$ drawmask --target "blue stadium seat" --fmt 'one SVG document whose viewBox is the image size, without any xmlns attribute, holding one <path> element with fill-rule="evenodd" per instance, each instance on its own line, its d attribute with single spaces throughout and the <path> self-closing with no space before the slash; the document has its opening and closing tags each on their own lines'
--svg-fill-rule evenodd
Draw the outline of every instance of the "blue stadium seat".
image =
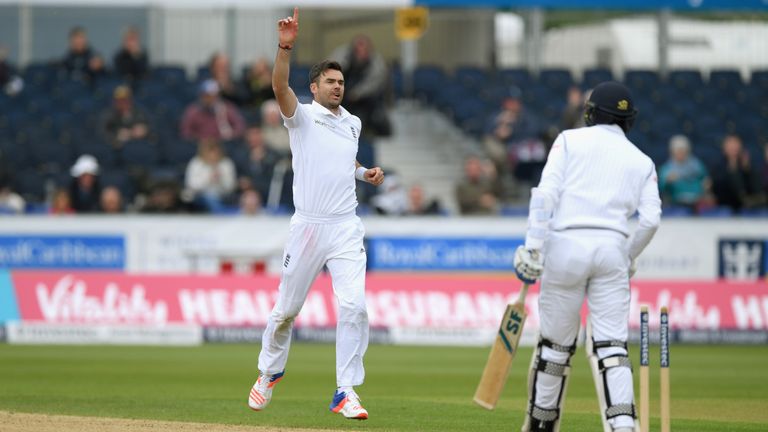
<svg viewBox="0 0 768 432">
<path fill-rule="evenodd" d="M 114 169 L 104 170 L 99 174 L 99 181 L 102 188 L 110 186 L 116 187 L 121 193 L 124 199 L 128 201 L 132 200 L 136 192 L 136 188 L 131 179 L 124 170 L 112 168 Z"/>
<path fill-rule="evenodd" d="M 740 72 L 735 70 L 723 70 L 712 70 L 709 75 L 709 85 L 722 91 L 727 92 L 735 91 L 744 86 Z"/>
<path fill-rule="evenodd" d="M 414 89 L 415 96 L 425 99 L 430 102 L 436 97 L 437 93 L 441 91 L 447 80 L 445 72 L 440 66 L 421 66 L 416 68 L 413 79 Z"/>
<path fill-rule="evenodd" d="M 545 69 L 540 72 L 538 79 L 538 82 L 558 94 L 565 95 L 566 89 L 574 83 L 570 70 L 566 69 Z"/>
<path fill-rule="evenodd" d="M 474 66 L 462 66 L 455 69 L 454 76 L 455 80 L 464 86 L 470 89 L 478 89 L 490 83 L 490 77 L 488 72 L 486 69 Z"/>
<path fill-rule="evenodd" d="M 167 65 L 155 67 L 151 70 L 149 76 L 149 80 L 152 81 L 161 83 L 168 87 L 175 87 L 187 84 L 187 76 L 185 68 L 179 65 Z"/>
<path fill-rule="evenodd" d="M 507 205 L 501 207 L 500 212 L 500 216 L 511 217 L 527 217 L 529 210 L 528 206 L 517 206 Z"/>
<path fill-rule="evenodd" d="M 609 69 L 603 68 L 598 68 L 594 69 L 588 69 L 584 71 L 582 81 L 582 88 L 593 88 L 598 84 L 602 82 L 614 80 L 613 74 Z"/>
<path fill-rule="evenodd" d="M 507 86 L 515 86 L 522 89 L 528 86 L 533 80 L 528 69 L 513 69 L 503 69 L 497 72 L 496 77 L 499 82 Z"/>
<path fill-rule="evenodd" d="M 675 70 L 670 72 L 668 80 L 672 85 L 679 89 L 687 92 L 690 91 L 694 91 L 704 86 L 704 82 L 700 71 L 696 70 Z"/>
<path fill-rule="evenodd" d="M 294 64 L 290 66 L 289 84 L 292 89 L 296 92 L 309 92 L 309 87 L 310 83 L 309 80 L 310 66 Z"/>
<path fill-rule="evenodd" d="M 651 91 L 659 86 L 661 80 L 657 72 L 649 70 L 627 70 L 624 76 L 624 83 L 632 90 L 634 94 Z"/>
<path fill-rule="evenodd" d="M 22 74 L 23 79 L 27 88 L 33 88 L 50 89 L 53 84 L 57 81 L 58 67 L 49 63 L 34 63 L 27 66 Z"/>
<path fill-rule="evenodd" d="M 14 180 L 16 191 L 25 198 L 26 201 L 39 202 L 44 200 L 46 191 L 45 192 L 46 178 L 41 173 L 33 170 L 28 169 L 17 173 L 16 172 Z"/>
<path fill-rule="evenodd" d="M 120 152 L 120 159 L 125 166 L 151 166 L 156 165 L 159 161 L 159 157 L 158 148 L 153 144 L 146 140 L 131 140 L 124 144 Z"/>
<path fill-rule="evenodd" d="M 756 70 L 752 71 L 750 82 L 750 85 L 755 87 L 761 90 L 764 94 L 768 94 L 768 68 L 763 70 Z"/>
</svg>

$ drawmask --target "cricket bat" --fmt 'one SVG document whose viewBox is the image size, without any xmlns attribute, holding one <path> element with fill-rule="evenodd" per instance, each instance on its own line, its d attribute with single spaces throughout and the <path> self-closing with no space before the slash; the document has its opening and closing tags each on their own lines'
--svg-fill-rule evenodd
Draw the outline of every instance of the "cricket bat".
<svg viewBox="0 0 768 432">
<path fill-rule="evenodd" d="M 529 285 L 524 283 L 516 302 L 507 305 L 497 336 L 491 350 L 483 373 L 473 399 L 475 403 L 491 411 L 495 408 L 508 377 L 511 365 L 516 353 L 526 316 L 525 301 Z"/>
</svg>

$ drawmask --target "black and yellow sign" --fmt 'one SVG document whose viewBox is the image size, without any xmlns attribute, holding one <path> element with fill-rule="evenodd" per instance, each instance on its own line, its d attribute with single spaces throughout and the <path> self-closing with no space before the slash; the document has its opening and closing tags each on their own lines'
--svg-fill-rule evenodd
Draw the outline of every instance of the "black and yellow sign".
<svg viewBox="0 0 768 432">
<path fill-rule="evenodd" d="M 428 26 L 428 9 L 424 7 L 411 7 L 409 8 L 401 8 L 396 10 L 395 23 L 395 28 L 397 37 L 402 40 L 412 40 L 420 38 L 426 30 Z"/>
</svg>

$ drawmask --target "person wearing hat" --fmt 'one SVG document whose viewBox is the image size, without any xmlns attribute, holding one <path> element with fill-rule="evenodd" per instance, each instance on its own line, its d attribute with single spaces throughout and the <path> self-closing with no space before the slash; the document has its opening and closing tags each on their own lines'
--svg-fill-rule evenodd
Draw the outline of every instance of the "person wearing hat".
<svg viewBox="0 0 768 432">
<path fill-rule="evenodd" d="M 101 188 L 98 181 L 99 165 L 95 157 L 86 154 L 79 157 L 76 162 L 71 168 L 70 172 L 72 179 L 70 186 L 70 195 L 72 202 L 72 208 L 78 213 L 83 213 L 98 212 L 100 207 Z"/>
<path fill-rule="evenodd" d="M 107 138 L 114 148 L 118 149 L 123 147 L 125 143 L 131 140 L 139 140 L 146 139 L 149 134 L 149 124 L 147 116 L 144 112 L 133 105 L 132 93 L 131 89 L 126 85 L 121 85 L 116 87 L 113 93 L 113 103 L 111 107 L 104 116 L 103 123 L 103 128 Z"/>
<path fill-rule="evenodd" d="M 220 96 L 219 86 L 215 80 L 209 79 L 202 82 L 199 88 L 199 99 L 187 107 L 182 117 L 180 129 L 181 135 L 184 139 L 197 141 L 210 139 L 225 141 L 240 138 L 245 130 L 245 121 L 236 107 L 230 102 L 223 100 Z"/>
<path fill-rule="evenodd" d="M 566 130 L 559 134 L 551 149 L 538 186 L 532 189 L 525 245 L 515 251 L 514 266 L 518 279 L 531 285 L 541 277 L 539 301 L 540 335 L 529 374 L 529 402 L 522 432 L 557 432 L 560 428 L 571 360 L 575 350 L 581 321 L 580 313 L 585 296 L 588 302 L 590 323 L 588 334 L 588 351 L 599 398 L 603 429 L 615 432 L 634 432 L 636 427 L 632 371 L 627 349 L 630 297 L 629 281 L 635 270 L 635 260 L 650 242 L 660 224 L 661 206 L 654 162 L 626 137 L 637 115 L 629 89 L 617 82 L 609 81 L 597 85 L 586 102 L 585 117 L 586 127 Z M 630 230 L 629 220 L 637 212 L 638 216 L 637 229 Z"/>
<path fill-rule="evenodd" d="M 710 188 L 711 184 L 706 167 L 696 157 L 691 154 L 691 147 L 689 139 L 683 135 L 675 135 L 669 139 L 670 158 L 661 168 L 659 174 L 659 185 L 661 192 L 665 197 L 665 203 L 688 207 L 694 210 L 699 202 L 703 199 Z"/>
</svg>

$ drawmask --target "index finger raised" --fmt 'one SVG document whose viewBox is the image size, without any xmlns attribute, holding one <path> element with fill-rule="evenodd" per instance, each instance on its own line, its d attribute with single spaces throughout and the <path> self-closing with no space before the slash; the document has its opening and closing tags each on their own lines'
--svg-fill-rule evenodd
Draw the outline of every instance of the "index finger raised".
<svg viewBox="0 0 768 432">
<path fill-rule="evenodd" d="M 298 23 L 299 13 L 298 7 L 294 7 L 293 18 L 294 21 Z"/>
</svg>

